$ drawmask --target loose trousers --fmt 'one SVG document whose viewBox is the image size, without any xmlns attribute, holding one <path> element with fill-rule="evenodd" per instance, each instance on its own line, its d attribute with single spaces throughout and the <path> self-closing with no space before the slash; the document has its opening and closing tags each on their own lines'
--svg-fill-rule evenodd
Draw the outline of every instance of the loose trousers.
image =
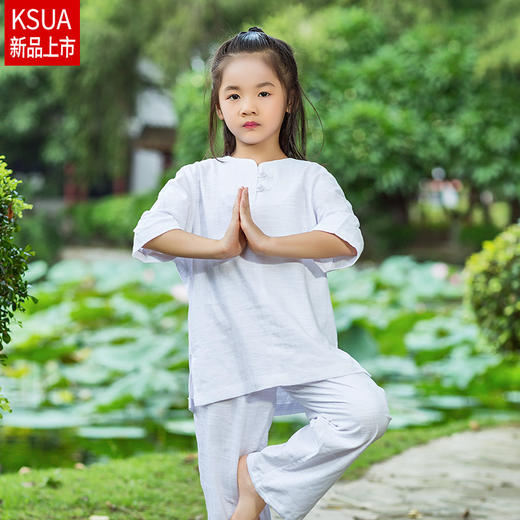
<svg viewBox="0 0 520 520">
<path fill-rule="evenodd" d="M 247 467 L 255 489 L 267 504 L 260 515 L 259 520 L 271 520 L 269 505 L 285 520 L 299 520 L 305 517 L 308 513 L 358 456 L 372 443 L 384 434 L 392 418 L 390 413 L 385 392 L 365 371 L 313 382 L 282 387 L 304 405 L 309 423 L 294 433 L 286 443 L 268 446 L 268 435 L 273 417 L 276 388 L 270 388 L 194 408 L 194 422 L 198 448 L 198 467 L 209 520 L 229 520 L 237 506 L 239 496 L 237 476 L 238 458 L 247 453 Z"/>
</svg>

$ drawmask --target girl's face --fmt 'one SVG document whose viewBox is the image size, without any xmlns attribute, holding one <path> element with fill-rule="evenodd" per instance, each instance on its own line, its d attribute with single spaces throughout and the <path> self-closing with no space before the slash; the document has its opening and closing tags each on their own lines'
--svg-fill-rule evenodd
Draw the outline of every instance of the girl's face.
<svg viewBox="0 0 520 520">
<path fill-rule="evenodd" d="M 245 54 L 233 58 L 225 67 L 219 92 L 219 100 L 220 110 L 217 106 L 217 114 L 219 118 L 224 120 L 228 128 L 236 139 L 236 149 L 238 153 L 256 152 L 267 153 L 276 153 L 281 152 L 279 144 L 279 133 L 287 107 L 287 97 L 284 89 L 273 71 L 258 54 Z M 258 126 L 243 126 L 250 121 L 258 122 Z"/>
</svg>

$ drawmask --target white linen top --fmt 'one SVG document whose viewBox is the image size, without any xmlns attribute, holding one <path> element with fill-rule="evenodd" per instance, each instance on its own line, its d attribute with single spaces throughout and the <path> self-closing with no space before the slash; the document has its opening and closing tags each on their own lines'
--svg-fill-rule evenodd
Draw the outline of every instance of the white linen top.
<svg viewBox="0 0 520 520">
<path fill-rule="evenodd" d="M 189 353 L 189 409 L 268 388 L 277 387 L 274 416 L 305 412 L 305 408 L 280 386 L 293 385 L 359 372 L 370 374 L 350 355 L 338 347 L 337 334 L 327 277 L 329 271 L 352 266 L 363 252 L 364 244 L 358 220 L 336 179 L 327 169 L 316 162 L 287 158 L 257 163 L 254 159 L 226 156 L 201 160 L 181 167 L 160 191 L 154 205 L 142 214 L 134 230 L 133 257 L 144 262 L 161 262 L 174 261 L 183 282 L 187 284 L 189 302 L 188 319 Z M 256 225 L 268 236 L 281 236 L 319 230 L 335 234 L 356 248 L 358 255 L 316 259 L 296 259 L 259 255 L 246 246 L 240 255 L 227 259 L 205 259 L 176 257 L 142 247 L 150 240 L 174 228 L 214 239 L 222 239 L 230 223 L 234 203 L 240 186 L 248 186 L 251 216 Z"/>
</svg>

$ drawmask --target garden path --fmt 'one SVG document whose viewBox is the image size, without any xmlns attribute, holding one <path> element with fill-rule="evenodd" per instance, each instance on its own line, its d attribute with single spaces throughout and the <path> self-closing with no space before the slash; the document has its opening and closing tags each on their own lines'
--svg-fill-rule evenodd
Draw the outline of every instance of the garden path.
<svg viewBox="0 0 520 520">
<path fill-rule="evenodd" d="M 520 426 L 503 426 L 455 433 L 411 448 L 382 462 L 373 464 L 363 478 L 353 481 L 337 481 L 305 518 L 309 520 L 390 520 L 394 519 L 449 520 L 473 519 L 477 520 L 520 520 Z M 272 520 L 279 520 L 279 516 L 272 510 Z"/>
</svg>

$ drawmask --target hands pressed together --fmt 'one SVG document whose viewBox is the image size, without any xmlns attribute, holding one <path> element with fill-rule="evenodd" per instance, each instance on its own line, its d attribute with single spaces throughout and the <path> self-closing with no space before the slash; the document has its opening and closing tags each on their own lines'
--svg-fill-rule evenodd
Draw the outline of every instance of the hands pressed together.
<svg viewBox="0 0 520 520">
<path fill-rule="evenodd" d="M 252 219 L 250 211 L 248 192 L 248 187 L 240 187 L 233 208 L 231 221 L 225 234 L 221 241 L 224 258 L 230 258 L 241 254 L 246 245 L 250 247 L 252 251 L 258 254 L 262 252 L 263 245 L 270 238 L 262 232 Z"/>
</svg>

